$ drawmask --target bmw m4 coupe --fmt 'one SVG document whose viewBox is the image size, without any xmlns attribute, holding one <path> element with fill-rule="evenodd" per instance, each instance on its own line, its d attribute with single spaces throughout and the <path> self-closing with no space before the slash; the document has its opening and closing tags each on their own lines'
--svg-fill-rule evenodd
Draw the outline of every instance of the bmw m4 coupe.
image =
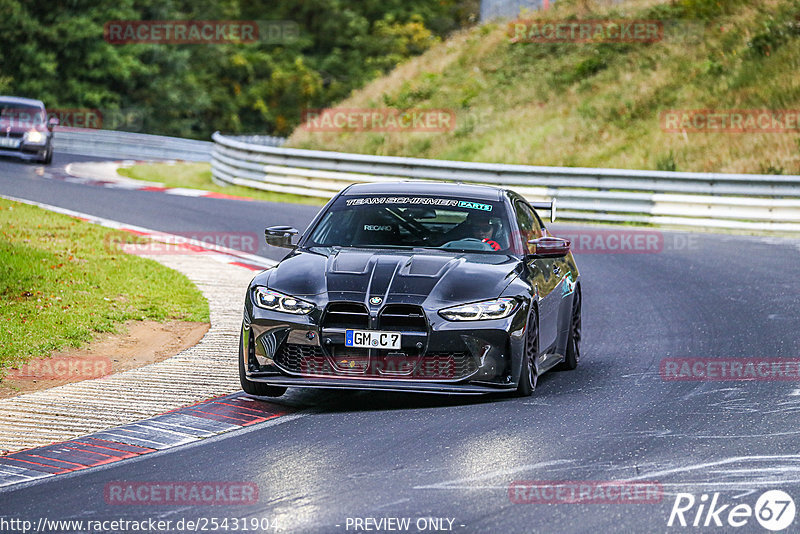
<svg viewBox="0 0 800 534">
<path fill-rule="evenodd" d="M 534 391 L 539 376 L 552 368 L 575 369 L 580 359 L 581 325 L 581 280 L 567 240 L 550 235 L 536 210 L 549 210 L 554 221 L 555 207 L 552 203 L 529 203 L 515 192 L 489 186 L 431 182 L 354 184 L 339 193 L 319 213 L 301 236 L 295 228 L 276 226 L 265 229 L 267 243 L 292 250 L 277 266 L 257 274 L 246 293 L 239 354 L 239 375 L 244 392 L 261 396 L 280 396 L 289 386 L 463 394 L 513 392 L 526 397 Z"/>
</svg>

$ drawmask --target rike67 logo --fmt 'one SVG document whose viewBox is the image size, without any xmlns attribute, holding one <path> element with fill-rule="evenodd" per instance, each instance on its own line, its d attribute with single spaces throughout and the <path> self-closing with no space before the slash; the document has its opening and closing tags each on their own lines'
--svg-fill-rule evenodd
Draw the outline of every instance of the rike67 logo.
<svg viewBox="0 0 800 534">
<path fill-rule="evenodd" d="M 775 532 L 783 531 L 793 525 L 796 513 L 795 503 L 790 495 L 780 490 L 769 490 L 760 495 L 753 506 L 745 503 L 737 503 L 724 502 L 719 493 L 715 493 L 711 496 L 703 493 L 699 498 L 689 493 L 678 493 L 675 498 L 667 526 L 694 527 L 725 527 L 726 529 L 742 527 L 749 524 L 753 516 L 762 528 Z"/>
</svg>

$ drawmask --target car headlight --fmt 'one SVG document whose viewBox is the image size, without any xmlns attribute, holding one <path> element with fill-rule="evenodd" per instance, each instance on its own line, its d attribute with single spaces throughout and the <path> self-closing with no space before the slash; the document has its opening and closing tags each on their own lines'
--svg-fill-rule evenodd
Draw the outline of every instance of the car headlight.
<svg viewBox="0 0 800 534">
<path fill-rule="evenodd" d="M 513 298 L 501 298 L 497 299 L 446 308 L 439 311 L 439 314 L 444 318 L 450 321 L 467 321 L 501 319 L 509 316 L 519 307 L 519 302 Z"/>
<path fill-rule="evenodd" d="M 41 132 L 34 130 L 25 132 L 25 138 L 26 142 L 35 143 L 41 143 L 44 138 L 43 134 Z"/>
<path fill-rule="evenodd" d="M 270 290 L 264 287 L 257 287 L 254 292 L 254 303 L 258 307 L 274 311 L 296 314 L 307 314 L 315 308 L 315 304 L 298 299 L 294 297 Z"/>
</svg>

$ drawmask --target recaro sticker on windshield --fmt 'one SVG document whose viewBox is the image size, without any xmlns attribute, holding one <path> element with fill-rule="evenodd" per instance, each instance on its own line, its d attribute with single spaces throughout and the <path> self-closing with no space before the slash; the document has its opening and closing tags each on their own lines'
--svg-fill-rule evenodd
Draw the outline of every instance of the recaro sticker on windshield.
<svg viewBox="0 0 800 534">
<path fill-rule="evenodd" d="M 388 204 L 401 204 L 424 205 L 430 205 L 448 207 L 457 207 L 487 211 L 492 211 L 492 205 L 484 204 L 468 201 L 461 201 L 453 199 L 426 197 L 365 197 L 363 198 L 346 199 L 346 205 L 350 206 Z"/>
</svg>

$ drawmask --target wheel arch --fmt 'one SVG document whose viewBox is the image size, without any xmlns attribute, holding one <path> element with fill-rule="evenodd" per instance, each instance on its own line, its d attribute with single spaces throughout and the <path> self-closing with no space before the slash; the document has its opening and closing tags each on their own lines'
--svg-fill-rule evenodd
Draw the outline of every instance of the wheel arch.
<svg viewBox="0 0 800 534">
<path fill-rule="evenodd" d="M 514 367 L 512 370 L 512 377 L 514 385 L 518 385 L 522 374 L 522 366 L 525 365 L 525 345 L 528 333 L 528 329 L 532 315 L 535 314 L 537 323 L 537 337 L 540 331 L 538 322 L 539 320 L 539 308 L 535 293 L 528 301 L 528 309 L 526 315 L 526 322 L 524 326 L 524 330 L 520 341 L 517 345 L 517 349 L 516 353 L 518 357 L 512 359 Z M 540 339 L 538 339 L 536 344 L 540 344 Z M 538 374 L 538 365 L 537 372 Z"/>
</svg>

